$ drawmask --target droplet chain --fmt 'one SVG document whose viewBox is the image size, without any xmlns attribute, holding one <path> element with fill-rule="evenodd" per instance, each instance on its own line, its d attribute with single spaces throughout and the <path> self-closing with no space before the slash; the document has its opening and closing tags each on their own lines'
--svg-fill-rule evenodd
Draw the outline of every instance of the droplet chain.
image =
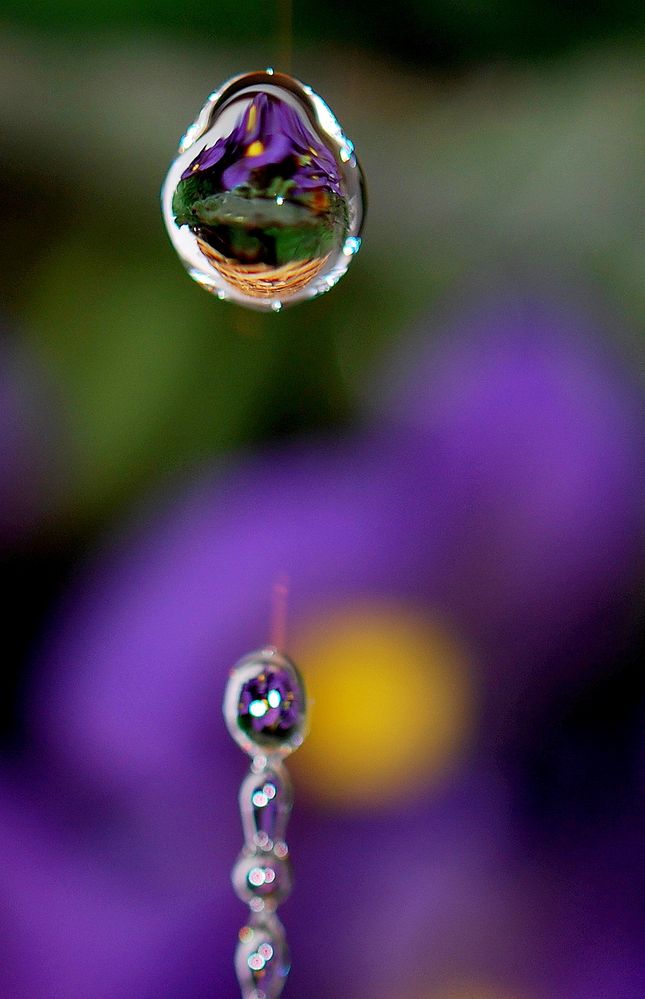
<svg viewBox="0 0 645 999">
<path fill-rule="evenodd" d="M 249 906 L 249 920 L 240 932 L 235 959 L 236 971 L 243 999 L 279 999 L 290 969 L 290 960 L 284 929 L 276 913 L 277 907 L 289 894 L 292 884 L 291 862 L 285 838 L 287 825 L 293 802 L 293 790 L 283 759 L 303 742 L 306 724 L 306 698 L 302 679 L 295 665 L 274 647 L 268 647 L 245 657 L 231 670 L 224 701 L 224 715 L 231 736 L 252 759 L 250 771 L 242 782 L 239 798 L 244 838 L 244 846 L 233 868 L 232 879 L 237 896 Z"/>
</svg>

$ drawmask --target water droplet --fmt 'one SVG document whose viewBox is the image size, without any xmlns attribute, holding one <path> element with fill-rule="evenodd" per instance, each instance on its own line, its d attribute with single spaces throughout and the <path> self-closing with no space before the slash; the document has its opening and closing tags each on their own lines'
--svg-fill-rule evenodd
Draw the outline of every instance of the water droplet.
<svg viewBox="0 0 645 999">
<path fill-rule="evenodd" d="M 292 789 L 286 770 L 282 767 L 275 767 L 258 774 L 251 770 L 242 784 L 240 791 L 240 805 L 246 846 L 252 849 L 272 850 L 275 843 L 284 839 L 288 820 L 293 801 Z"/>
<path fill-rule="evenodd" d="M 164 217 L 172 242 L 191 276 L 208 290 L 250 308 L 279 311 L 283 306 L 307 299 L 330 288 L 328 277 L 332 272 L 336 281 L 346 270 L 353 256 L 345 251 L 348 239 L 359 237 L 364 213 L 363 182 L 351 143 L 326 103 L 310 89 L 288 75 L 267 71 L 234 78 L 211 97 L 181 141 L 180 152 L 169 171 L 162 194 Z"/>
<path fill-rule="evenodd" d="M 276 915 L 253 917 L 254 918 L 240 933 L 235 962 L 238 979 L 243 999 L 277 999 L 281 994 L 290 969 L 290 961 L 284 931 Z"/>
<path fill-rule="evenodd" d="M 272 912 L 289 894 L 292 886 L 292 874 L 289 858 L 279 857 L 274 854 L 244 850 L 233 868 L 232 879 L 235 890 L 239 898 L 247 904 L 259 899 L 264 903 L 262 908 Z"/>
<path fill-rule="evenodd" d="M 259 753 L 265 759 L 269 756 L 285 756 L 302 743 L 306 719 L 306 703 L 303 683 L 297 668 L 287 657 L 273 649 L 264 649 L 242 659 L 231 672 L 224 699 L 224 715 L 231 735 L 245 751 L 256 758 L 253 767 L 253 779 L 265 769 L 257 765 Z M 276 771 L 276 777 L 281 787 L 286 787 L 286 778 Z M 244 790 L 251 777 L 243 785 Z"/>
</svg>

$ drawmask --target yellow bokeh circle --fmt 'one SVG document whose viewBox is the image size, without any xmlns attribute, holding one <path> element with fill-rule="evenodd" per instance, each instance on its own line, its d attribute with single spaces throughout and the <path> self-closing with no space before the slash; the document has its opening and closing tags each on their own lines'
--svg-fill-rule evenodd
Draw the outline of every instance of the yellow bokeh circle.
<svg viewBox="0 0 645 999">
<path fill-rule="evenodd" d="M 451 770 L 462 755 L 472 730 L 473 710 L 472 674 L 464 651 L 440 624 L 409 608 L 381 602 L 327 611 L 297 628 L 292 645 L 294 656 L 304 673 L 310 701 L 310 732 L 303 746 L 293 758 L 293 774 L 307 796 L 344 807 L 399 800 L 421 793 Z"/>
</svg>

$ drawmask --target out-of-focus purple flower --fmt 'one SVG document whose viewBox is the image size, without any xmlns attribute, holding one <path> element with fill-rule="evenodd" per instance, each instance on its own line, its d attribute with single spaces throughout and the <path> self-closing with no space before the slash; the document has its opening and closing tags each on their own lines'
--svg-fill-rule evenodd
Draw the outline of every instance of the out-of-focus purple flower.
<svg viewBox="0 0 645 999">
<path fill-rule="evenodd" d="M 17 343 L 12 343 L 0 327 L 0 543 L 9 544 L 18 540 L 31 529 L 46 510 L 57 485 L 55 463 L 52 455 L 61 455 L 60 441 L 55 442 L 56 420 L 51 417 L 55 408 L 53 395 L 34 359 Z"/>
<path fill-rule="evenodd" d="M 427 454 L 452 501 L 455 556 L 442 568 L 444 597 L 486 654 L 487 667 L 498 682 L 488 696 L 505 707 L 504 723 L 515 727 L 557 684 L 591 665 L 594 648 L 605 643 L 597 627 L 598 615 L 606 614 L 606 629 L 614 607 L 620 612 L 643 549 L 639 536 L 645 492 L 645 461 L 642 441 L 643 397 L 630 373 L 609 347 L 605 330 L 589 310 L 530 295 L 509 294 L 501 299 L 489 298 L 464 308 L 456 329 L 453 316 L 445 319 L 437 341 L 410 341 L 407 356 L 388 369 L 389 397 L 399 425 L 420 434 Z"/>
<path fill-rule="evenodd" d="M 216 482 L 204 479 L 95 568 L 72 596 L 44 655 L 33 714 L 33 741 L 42 748 L 44 779 L 24 778 L 3 797 L 0 816 L 5 863 L 0 885 L 12 904 L 12 925 L 4 943 L 9 958 L 0 965 L 0 989 L 19 999 L 51 995 L 113 999 L 127 995 L 235 999 L 230 957 L 243 911 L 227 884 L 238 841 L 235 786 L 246 766 L 219 716 L 228 670 L 244 651 L 263 645 L 273 573 L 287 570 L 295 622 L 327 604 L 384 596 L 444 613 L 476 647 L 485 668 L 479 680 L 486 699 L 494 701 L 503 686 L 518 696 L 532 689 L 525 673 L 541 669 L 541 682 L 553 686 L 580 625 L 630 585 L 630 557 L 642 527 L 643 447 L 639 404 L 628 378 L 590 340 L 572 334 L 571 320 L 532 304 L 529 337 L 502 305 L 475 328 L 470 319 L 454 320 L 451 341 L 429 359 L 415 357 L 400 391 L 399 426 L 383 425 L 342 445 L 293 448 L 246 462 Z M 422 790 L 396 811 L 344 817 L 301 800 L 288 836 L 297 862 L 298 888 L 283 910 L 295 959 L 290 989 L 302 999 L 392 997 L 457 979 L 507 982 L 539 999 L 573 994 L 582 945 L 568 901 L 568 870 L 580 885 L 579 904 L 594 909 L 594 876 L 606 855 L 608 868 L 636 868 L 636 846 L 616 859 L 599 833 L 586 885 L 569 857 L 559 865 L 515 844 L 507 790 L 481 749 L 437 799 L 428 800 Z M 607 965 L 599 973 L 596 995 L 641 998 L 645 982 Z M 634 914 L 616 912 L 613 934 L 628 939 Z M 588 919 L 589 938 L 601 942 L 603 918 Z M 93 928 L 76 945 L 81 917 Z M 554 925 L 568 952 L 555 948 Z"/>
</svg>

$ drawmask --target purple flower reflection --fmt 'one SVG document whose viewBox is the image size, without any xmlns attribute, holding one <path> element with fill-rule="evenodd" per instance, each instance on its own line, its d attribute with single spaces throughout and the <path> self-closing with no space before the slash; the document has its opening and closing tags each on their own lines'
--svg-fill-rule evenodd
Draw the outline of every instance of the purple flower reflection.
<svg viewBox="0 0 645 999">
<path fill-rule="evenodd" d="M 23 780 L 41 820 L 35 847 L 12 789 L 0 806 L 5 852 L 4 895 L 12 900 L 11 959 L 0 966 L 0 994 L 45 997 L 51 981 L 64 996 L 198 998 L 215 988 L 220 999 L 235 999 L 229 961 L 242 912 L 227 882 L 239 839 L 234 803 L 245 764 L 218 716 L 229 667 L 245 650 L 263 645 L 273 570 L 289 572 L 295 621 L 330 603 L 384 596 L 443 611 L 475 644 L 488 671 L 479 678 L 487 700 L 560 682 L 563 638 L 571 649 L 579 625 L 629 585 L 628 559 L 641 529 L 642 453 L 640 413 L 627 380 L 586 340 L 570 337 L 570 323 L 536 309 L 531 327 L 538 346 L 518 342 L 517 325 L 494 317 L 477 333 L 458 320 L 441 362 L 416 358 L 400 395 L 407 403 L 399 431 L 381 429 L 331 448 L 310 445 L 251 460 L 216 482 L 203 481 L 98 566 L 70 603 L 44 658 L 32 734 L 48 752 L 46 781 Z M 577 915 L 568 908 L 570 857 L 561 866 L 514 846 L 506 793 L 482 750 L 442 798 L 428 801 L 421 790 L 397 811 L 334 817 L 301 796 L 289 837 L 300 881 L 284 912 L 294 956 L 293 992 L 303 999 L 406 995 L 444 980 L 512 981 L 527 994 L 572 995 L 582 944 L 575 931 Z M 599 867 L 637 869 L 638 846 L 618 860 L 605 849 L 602 833 L 578 900 L 592 912 Z M 598 995 L 621 994 L 621 975 L 607 966 L 599 978 Z M 633 912 L 617 913 L 612 932 L 628 936 Z M 95 930 L 77 947 L 78 908 Z M 588 939 L 601 943 L 606 922 L 587 919 Z M 127 906 L 129 933 L 117 934 L 118 914 Z M 554 947 L 553 924 L 569 950 Z"/>
<path fill-rule="evenodd" d="M 203 148 L 184 171 L 181 180 L 213 170 L 217 167 L 220 172 L 219 190 L 229 190 L 255 182 L 267 167 L 275 168 L 284 181 L 290 181 L 292 194 L 305 193 L 315 190 L 327 190 L 342 196 L 340 172 L 334 156 L 304 123 L 299 114 L 289 103 L 272 95 L 260 93 L 253 97 L 230 134 L 217 140 L 214 146 Z"/>
<path fill-rule="evenodd" d="M 255 733 L 269 733 L 275 736 L 288 732 L 298 724 L 302 708 L 298 701 L 298 695 L 291 682 L 291 677 L 286 671 L 278 669 L 264 669 L 260 675 L 249 680 L 243 687 L 240 695 L 239 710 L 240 720 Z"/>
</svg>

